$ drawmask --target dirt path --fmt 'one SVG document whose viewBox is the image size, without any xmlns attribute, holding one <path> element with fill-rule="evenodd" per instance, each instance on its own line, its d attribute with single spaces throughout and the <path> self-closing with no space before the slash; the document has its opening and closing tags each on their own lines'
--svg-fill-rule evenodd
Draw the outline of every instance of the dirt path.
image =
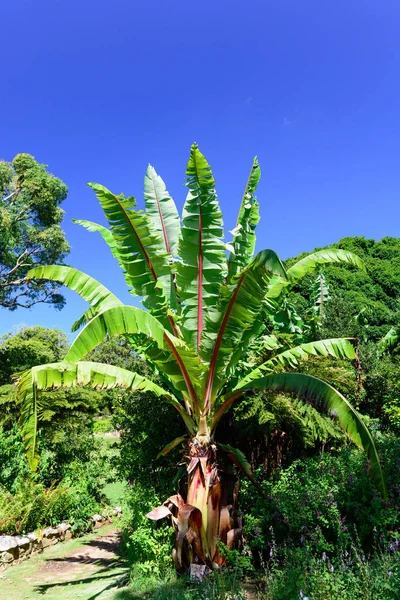
<svg viewBox="0 0 400 600">
<path fill-rule="evenodd" d="M 128 582 L 128 573 L 126 565 L 119 554 L 120 546 L 120 534 L 112 525 L 103 528 L 83 538 L 57 544 L 44 552 L 0 574 L 0 597 L 9 600 L 76 600 L 128 600 L 131 596 L 125 586 Z"/>
</svg>

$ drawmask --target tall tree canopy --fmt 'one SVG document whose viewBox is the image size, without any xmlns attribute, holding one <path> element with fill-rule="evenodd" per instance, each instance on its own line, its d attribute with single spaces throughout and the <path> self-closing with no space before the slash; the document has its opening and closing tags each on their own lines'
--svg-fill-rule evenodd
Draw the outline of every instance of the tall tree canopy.
<svg viewBox="0 0 400 600">
<path fill-rule="evenodd" d="M 26 275 L 29 269 L 35 265 L 61 263 L 69 251 L 69 246 L 60 225 L 64 212 L 59 206 L 67 196 L 68 188 L 62 181 L 48 172 L 45 165 L 39 164 L 30 154 L 18 154 L 11 163 L 0 161 L 0 306 L 13 310 L 19 307 L 30 307 L 39 302 L 53 304 L 57 308 L 62 308 L 65 299 L 57 291 L 59 285 L 47 282 L 31 282 L 27 284 Z"/>
</svg>

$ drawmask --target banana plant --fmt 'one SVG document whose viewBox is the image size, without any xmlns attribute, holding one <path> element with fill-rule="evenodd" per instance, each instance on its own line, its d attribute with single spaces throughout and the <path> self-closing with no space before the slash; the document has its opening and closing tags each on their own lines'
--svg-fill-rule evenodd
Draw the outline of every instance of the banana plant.
<svg viewBox="0 0 400 600">
<path fill-rule="evenodd" d="M 383 356 L 386 353 L 391 354 L 399 350 L 400 335 L 400 331 L 398 327 L 391 327 L 390 329 L 381 340 L 378 341 L 378 345 L 377 352 L 379 358 Z"/>
<path fill-rule="evenodd" d="M 253 390 L 285 391 L 296 401 L 300 398 L 336 418 L 345 432 L 368 455 L 371 474 L 384 494 L 384 484 L 379 460 L 372 438 L 359 414 L 340 393 L 327 383 L 314 377 L 294 372 L 296 364 L 310 356 L 327 356 L 354 359 L 352 339 L 332 339 L 300 344 L 292 348 L 283 347 L 273 333 L 266 331 L 264 316 L 274 311 L 290 289 L 305 275 L 327 262 L 341 262 L 364 268 L 358 257 L 342 250 L 329 250 L 313 253 L 287 270 L 274 251 L 267 249 L 255 253 L 255 229 L 259 219 L 259 206 L 255 194 L 260 175 L 258 160 L 254 159 L 241 202 L 236 225 L 229 243 L 224 242 L 222 214 L 218 202 L 211 168 L 197 145 L 193 143 L 186 171 L 187 197 L 183 207 L 182 221 L 163 181 L 150 165 L 147 170 L 144 185 L 145 211 L 137 209 L 135 198 L 115 194 L 99 184 L 88 184 L 94 191 L 107 219 L 108 227 L 85 221 L 78 221 L 89 231 L 99 233 L 122 269 L 129 290 L 133 297 L 141 297 L 144 308 L 124 305 L 111 291 L 90 276 L 68 266 L 43 266 L 30 270 L 29 279 L 58 281 L 76 292 L 91 305 L 72 328 L 79 331 L 63 362 L 35 367 L 19 376 L 17 386 L 21 428 L 29 462 L 34 469 L 38 462 L 37 426 L 46 401 L 39 391 L 86 384 L 97 389 L 123 388 L 130 390 L 149 390 L 166 400 L 182 417 L 182 435 L 160 450 L 160 456 L 183 445 L 188 474 L 178 493 L 146 515 L 151 519 L 169 518 L 176 530 L 176 547 L 173 552 L 176 568 L 182 571 L 195 561 L 212 568 L 225 562 L 218 549 L 217 539 L 232 548 L 241 538 L 241 524 L 236 511 L 238 487 L 237 468 L 255 482 L 250 466 L 241 451 L 229 445 L 219 444 L 216 437 L 218 425 L 235 402 Z M 157 375 L 161 385 L 132 372 L 110 365 L 84 361 L 85 356 L 109 335 L 124 335 L 138 355 L 144 358 Z M 270 355 L 260 364 L 248 364 L 245 358 L 261 342 Z"/>
</svg>

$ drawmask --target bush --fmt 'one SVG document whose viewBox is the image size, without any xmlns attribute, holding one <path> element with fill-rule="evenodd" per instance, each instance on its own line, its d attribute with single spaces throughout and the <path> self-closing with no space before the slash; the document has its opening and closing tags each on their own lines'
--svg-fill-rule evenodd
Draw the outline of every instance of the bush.
<svg viewBox="0 0 400 600">
<path fill-rule="evenodd" d="M 16 489 L 21 481 L 24 481 L 30 472 L 27 462 L 20 433 L 15 424 L 10 430 L 6 431 L 0 427 L 0 486 L 2 486 L 11 493 Z"/>
<path fill-rule="evenodd" d="M 130 562 L 134 567 L 136 572 L 142 575 L 151 574 L 158 576 L 165 573 L 172 568 L 172 556 L 171 552 L 174 540 L 174 533 L 170 523 L 165 522 L 155 523 L 144 516 L 156 506 L 160 505 L 162 501 L 155 493 L 153 489 L 137 483 L 128 493 L 126 499 L 126 509 L 123 514 L 123 529 L 126 552 Z"/>
<path fill-rule="evenodd" d="M 47 526 L 56 525 L 65 519 L 70 522 L 74 531 L 87 531 L 90 517 L 109 503 L 104 493 L 105 485 L 115 481 L 117 477 L 113 463 L 118 453 L 118 440 L 94 438 L 92 434 L 79 435 L 77 439 L 73 434 L 59 443 L 43 443 L 38 472 L 34 474 L 29 470 L 18 430 L 15 428 L 0 435 L 0 533 L 23 533 Z"/>
<path fill-rule="evenodd" d="M 242 507 L 245 512 L 245 536 L 255 556 L 266 559 L 273 543 L 290 544 L 301 547 L 306 544 L 318 554 L 332 552 L 338 547 L 349 548 L 355 535 L 359 538 L 361 546 L 368 552 L 371 548 L 371 544 L 375 531 L 389 542 L 396 537 L 400 527 L 400 474 L 398 467 L 400 444 L 398 440 L 390 436 L 378 440 L 378 448 L 385 467 L 388 490 L 388 499 L 384 500 L 374 487 L 369 476 L 365 455 L 353 447 L 345 447 L 336 455 L 325 453 L 297 460 L 287 469 L 275 472 L 273 479 L 262 482 L 263 494 L 256 494 L 250 484 L 243 482 Z"/>
<path fill-rule="evenodd" d="M 267 567 L 263 581 L 264 598 L 271 600 L 304 599 L 327 600 L 331 599 L 352 600 L 384 600 L 397 599 L 400 587 L 400 553 L 394 546 L 388 547 L 375 547 L 374 556 L 366 556 L 357 544 L 351 543 L 349 551 L 339 548 L 329 557 L 325 552 L 318 556 L 306 545 L 302 548 L 285 547 L 279 550 L 273 548 L 273 555 Z"/>
<path fill-rule="evenodd" d="M 101 418 L 103 419 L 98 419 L 93 421 L 93 432 L 96 434 L 100 434 L 107 433 L 113 431 L 113 427 L 110 419 L 106 418 Z"/>
<path fill-rule="evenodd" d="M 90 517 L 100 510 L 100 506 L 87 491 L 79 487 L 70 487 L 66 485 L 60 485 L 54 488 L 45 489 L 43 485 L 30 481 L 20 485 L 13 496 L 0 488 L 0 533 L 12 534 L 17 533 L 26 533 L 47 526 L 55 526 L 65 519 L 71 523 L 73 531 L 87 531 Z"/>
</svg>

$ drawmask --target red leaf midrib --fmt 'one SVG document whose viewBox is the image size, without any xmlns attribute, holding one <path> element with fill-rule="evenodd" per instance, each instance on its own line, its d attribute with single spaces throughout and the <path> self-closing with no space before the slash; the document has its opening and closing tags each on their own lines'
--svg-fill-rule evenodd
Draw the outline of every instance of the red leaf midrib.
<svg viewBox="0 0 400 600">
<path fill-rule="evenodd" d="M 235 301 L 244 279 L 246 273 L 244 273 L 239 280 L 230 300 L 220 327 L 214 347 L 212 357 L 210 363 L 210 367 L 205 390 L 205 399 L 204 403 L 205 409 L 209 408 L 211 394 L 219 350 L 222 342 L 222 338 L 229 318 Z"/>
</svg>

